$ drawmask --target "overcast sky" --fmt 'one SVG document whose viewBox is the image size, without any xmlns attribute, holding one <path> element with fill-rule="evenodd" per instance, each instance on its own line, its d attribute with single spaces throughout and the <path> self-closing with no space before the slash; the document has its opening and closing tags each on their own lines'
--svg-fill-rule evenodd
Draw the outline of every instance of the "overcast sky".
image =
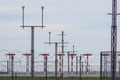
<svg viewBox="0 0 120 80">
<path fill-rule="evenodd" d="M 21 20 L 22 6 L 25 6 L 25 25 L 40 25 L 41 27 L 41 6 L 45 6 L 44 13 L 44 25 L 46 26 L 44 29 L 38 28 L 35 29 L 35 49 L 36 55 L 40 53 L 48 53 L 52 54 L 54 50 L 54 45 L 49 46 L 49 45 L 43 43 L 48 41 L 48 32 L 51 32 L 52 36 L 51 34 L 51 41 L 61 42 L 61 37 L 56 35 L 61 33 L 61 31 L 64 31 L 67 36 L 65 36 L 65 42 L 69 42 L 70 43 L 66 45 L 65 50 L 65 51 L 72 50 L 72 45 L 75 45 L 75 50 L 78 51 L 78 54 L 88 53 L 97 54 L 99 55 L 100 51 L 110 50 L 111 40 L 110 41 L 111 31 L 111 16 L 106 13 L 111 13 L 112 5 L 111 7 L 112 1 L 113 0 L 0 0 L 0 50 L 8 50 L 8 52 L 11 52 L 19 51 L 23 53 L 30 52 L 30 38 L 31 40 L 30 33 L 30 28 L 27 28 L 23 29 L 20 27 L 22 22 Z M 119 29 L 120 23 L 120 18 L 118 15 L 118 50 L 120 50 L 120 27 Z M 120 1 L 118 0 L 118 12 L 120 12 Z M 4 52 L 0 51 L 3 53 L 8 53 Z M 59 51 L 61 50 L 59 47 Z"/>
</svg>

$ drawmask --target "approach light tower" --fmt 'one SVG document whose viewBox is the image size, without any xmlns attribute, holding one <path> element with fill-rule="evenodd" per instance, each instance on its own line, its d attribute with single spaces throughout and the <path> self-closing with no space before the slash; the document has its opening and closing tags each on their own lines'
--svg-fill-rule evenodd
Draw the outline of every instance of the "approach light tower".
<svg viewBox="0 0 120 80">
<path fill-rule="evenodd" d="M 78 54 L 70 53 L 72 54 L 67 55 L 71 57 L 71 74 L 75 73 L 74 72 L 73 70 L 74 66 L 74 62 L 73 61 L 74 57 Z"/>
<path fill-rule="evenodd" d="M 29 59 L 31 55 L 32 54 L 25 53 L 27 54 L 23 54 L 26 58 L 26 73 L 29 73 L 29 65 L 30 67 L 29 62 L 30 62 Z"/>
<path fill-rule="evenodd" d="M 8 66 L 7 64 L 8 72 L 11 73 L 13 72 L 13 59 L 15 55 L 14 53 L 7 53 L 9 54 L 5 54 L 9 57 L 8 62 Z"/>
<path fill-rule="evenodd" d="M 48 73 L 47 72 L 47 58 L 50 54 L 45 53 L 43 54 L 39 54 L 44 57 L 44 62 L 43 60 L 44 66 L 44 74 Z"/>
<path fill-rule="evenodd" d="M 83 56 L 86 56 L 86 74 L 89 74 L 90 73 L 90 69 L 88 68 L 90 68 L 89 61 L 89 57 L 93 55 L 92 54 L 86 53 L 87 54 L 83 54 Z"/>
<path fill-rule="evenodd" d="M 63 78 L 63 74 L 62 67 L 63 67 L 62 63 L 63 65 L 62 58 L 64 55 L 65 54 L 61 53 L 56 55 L 59 56 L 59 68 L 60 78 L 62 76 Z M 61 76 L 61 74 L 62 74 L 62 75 Z"/>
<path fill-rule="evenodd" d="M 112 13 L 110 13 L 112 16 L 112 20 L 111 33 L 111 80 L 116 80 L 116 59 L 117 45 L 117 14 L 118 16 L 117 9 L 117 0 L 112 0 Z"/>
<path fill-rule="evenodd" d="M 30 28 L 31 28 L 31 80 L 34 80 L 34 32 L 35 28 L 39 28 L 42 27 L 41 28 L 45 27 L 43 24 L 43 13 L 44 7 L 43 6 L 41 7 L 42 11 L 42 19 L 41 26 L 34 26 L 32 25 L 33 26 L 25 25 L 24 24 L 24 11 L 25 7 L 23 5 L 22 7 L 22 24 L 21 28 L 22 26 L 24 30 L 25 27 Z"/>
</svg>

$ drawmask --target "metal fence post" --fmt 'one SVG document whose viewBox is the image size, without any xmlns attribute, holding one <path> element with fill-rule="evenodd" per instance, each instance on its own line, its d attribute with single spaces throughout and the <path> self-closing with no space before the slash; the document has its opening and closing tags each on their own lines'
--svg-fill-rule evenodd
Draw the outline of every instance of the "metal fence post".
<svg viewBox="0 0 120 80">
<path fill-rule="evenodd" d="M 79 63 L 79 80 L 81 80 L 81 66 L 82 68 L 81 63 L 81 56 L 78 58 L 80 58 Z"/>
<path fill-rule="evenodd" d="M 100 54 L 100 80 L 102 80 L 102 51 Z"/>
</svg>

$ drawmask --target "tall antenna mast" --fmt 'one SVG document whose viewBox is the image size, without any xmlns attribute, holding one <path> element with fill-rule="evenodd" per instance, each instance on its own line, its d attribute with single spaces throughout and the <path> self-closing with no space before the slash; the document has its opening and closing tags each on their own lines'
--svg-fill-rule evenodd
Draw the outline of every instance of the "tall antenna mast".
<svg viewBox="0 0 120 80">
<path fill-rule="evenodd" d="M 43 6 L 41 7 L 42 11 L 42 26 L 28 26 L 24 25 L 24 11 L 25 7 L 23 5 L 22 8 L 22 24 L 21 28 L 22 26 L 24 30 L 24 27 L 28 27 L 31 28 L 31 80 L 34 80 L 34 28 L 38 28 L 41 27 L 42 28 L 46 26 L 43 26 L 43 11 L 44 7 Z"/>
<path fill-rule="evenodd" d="M 63 30 L 60 35 L 59 33 L 58 35 L 61 36 L 61 41 L 62 45 L 61 48 L 62 50 L 61 49 L 63 56 L 64 54 L 64 46 L 65 48 L 64 43 L 64 37 L 66 34 L 65 35 Z M 63 65 L 64 59 L 62 55 L 62 74 L 61 72 L 60 76 L 63 77 L 63 67 L 64 63 Z"/>
<path fill-rule="evenodd" d="M 116 80 L 116 59 L 117 45 L 117 14 L 118 16 L 117 9 L 117 0 L 112 0 L 112 11 L 111 16 L 112 14 L 112 20 L 111 33 L 111 80 Z"/>
</svg>

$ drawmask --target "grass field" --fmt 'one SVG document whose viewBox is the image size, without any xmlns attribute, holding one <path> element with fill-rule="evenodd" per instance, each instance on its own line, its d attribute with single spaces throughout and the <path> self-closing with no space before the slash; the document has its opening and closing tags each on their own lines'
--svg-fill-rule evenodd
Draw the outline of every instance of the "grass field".
<svg viewBox="0 0 120 80">
<path fill-rule="evenodd" d="M 0 80 L 31 80 L 31 78 L 29 77 L 17 77 L 13 79 L 10 77 L 0 77 Z M 72 77 L 68 78 L 57 78 L 57 80 L 79 80 L 81 79 L 79 78 Z M 101 80 L 99 78 L 99 77 L 85 77 L 80 80 Z M 47 80 L 43 77 L 35 77 L 34 80 Z M 48 80 L 55 80 L 55 78 L 50 77 L 48 78 L 46 79 Z"/>
</svg>

